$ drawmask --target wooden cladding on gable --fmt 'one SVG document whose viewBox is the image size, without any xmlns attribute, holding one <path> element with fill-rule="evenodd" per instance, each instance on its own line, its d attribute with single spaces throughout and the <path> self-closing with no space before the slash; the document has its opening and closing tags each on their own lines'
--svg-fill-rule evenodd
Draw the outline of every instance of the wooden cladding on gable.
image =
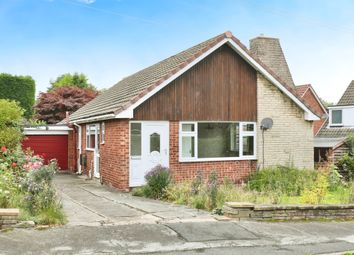
<svg viewBox="0 0 354 255">
<path fill-rule="evenodd" d="M 255 70 L 246 62 L 232 49 L 228 46 L 224 45 L 197 64 L 134 110 L 134 119 L 139 120 L 182 120 L 241 121 L 256 121 L 257 113 L 257 75 Z"/>
</svg>

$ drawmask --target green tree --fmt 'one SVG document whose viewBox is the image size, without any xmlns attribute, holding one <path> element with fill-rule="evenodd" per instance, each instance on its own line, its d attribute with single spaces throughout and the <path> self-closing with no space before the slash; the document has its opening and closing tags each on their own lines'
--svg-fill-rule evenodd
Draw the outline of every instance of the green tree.
<svg viewBox="0 0 354 255">
<path fill-rule="evenodd" d="M 0 73 L 0 99 L 5 99 L 14 100 L 18 102 L 21 107 L 25 110 L 24 115 L 26 118 L 30 118 L 33 114 L 33 106 L 35 102 L 35 81 L 29 76 L 17 76 L 4 73 Z"/>
<path fill-rule="evenodd" d="M 23 118 L 24 111 L 16 101 L 12 101 L 4 99 L 0 99 L 0 147 L 4 146 L 8 148 L 13 148 L 19 145 L 23 137 L 22 132 L 20 126 L 22 122 Z"/>
<path fill-rule="evenodd" d="M 63 74 L 58 77 L 53 81 L 50 82 L 52 86 L 47 90 L 51 91 L 57 88 L 62 87 L 75 87 L 85 89 L 97 90 L 96 89 L 93 85 L 89 83 L 88 79 L 84 73 L 73 73 L 75 74 L 67 73 Z"/>
<path fill-rule="evenodd" d="M 334 104 L 335 103 L 322 99 L 324 98 L 320 98 L 320 99 L 322 103 L 325 107 L 333 106 Z"/>
</svg>

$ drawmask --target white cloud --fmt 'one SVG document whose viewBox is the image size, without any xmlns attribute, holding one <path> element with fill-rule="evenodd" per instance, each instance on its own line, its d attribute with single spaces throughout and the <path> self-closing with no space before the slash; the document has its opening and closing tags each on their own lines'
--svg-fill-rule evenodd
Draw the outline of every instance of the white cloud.
<svg viewBox="0 0 354 255">
<path fill-rule="evenodd" d="M 78 0 L 76 1 L 82 3 L 87 4 L 92 4 L 97 0 Z"/>
</svg>

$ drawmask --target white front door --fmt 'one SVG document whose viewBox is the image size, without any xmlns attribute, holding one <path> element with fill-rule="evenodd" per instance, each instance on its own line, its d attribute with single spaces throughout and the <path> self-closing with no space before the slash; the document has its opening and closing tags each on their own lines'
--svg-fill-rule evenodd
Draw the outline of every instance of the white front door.
<svg viewBox="0 0 354 255">
<path fill-rule="evenodd" d="M 130 125 L 130 187 L 145 185 L 145 174 L 158 164 L 169 168 L 169 122 L 165 121 L 146 121 L 144 122 L 131 122 Z"/>
</svg>

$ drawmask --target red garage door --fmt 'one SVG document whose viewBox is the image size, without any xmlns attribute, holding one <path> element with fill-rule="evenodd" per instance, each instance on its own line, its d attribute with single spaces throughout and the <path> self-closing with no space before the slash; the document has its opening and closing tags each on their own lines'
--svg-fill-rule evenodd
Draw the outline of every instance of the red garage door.
<svg viewBox="0 0 354 255">
<path fill-rule="evenodd" d="M 68 135 L 26 135 L 27 139 L 23 140 L 22 147 L 25 149 L 29 147 L 34 151 L 34 154 L 38 154 L 44 156 L 46 162 L 52 159 L 57 159 L 60 169 L 64 170 L 68 169 Z"/>
</svg>

